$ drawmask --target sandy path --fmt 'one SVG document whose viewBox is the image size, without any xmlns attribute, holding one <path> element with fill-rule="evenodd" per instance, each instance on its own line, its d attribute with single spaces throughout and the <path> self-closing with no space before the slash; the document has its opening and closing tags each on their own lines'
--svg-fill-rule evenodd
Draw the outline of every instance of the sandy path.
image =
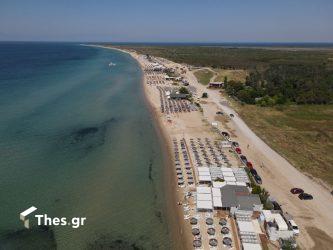
<svg viewBox="0 0 333 250">
<path fill-rule="evenodd" d="M 314 247 L 314 242 L 307 232 L 306 227 L 315 227 L 323 231 L 329 235 L 333 235 L 333 198 L 329 191 L 305 175 L 295 168 L 285 159 L 272 149 L 252 131 L 233 109 L 228 106 L 226 100 L 221 97 L 220 93 L 216 90 L 207 89 L 206 87 L 198 83 L 192 72 L 187 72 L 188 76 L 191 80 L 191 82 L 198 90 L 197 96 L 201 96 L 202 92 L 207 92 L 209 97 L 208 99 L 209 103 L 204 106 L 204 113 L 209 121 L 215 121 L 215 114 L 218 109 L 223 110 L 227 115 L 232 113 L 236 116 L 228 122 L 228 126 L 238 138 L 235 138 L 240 144 L 244 153 L 255 165 L 259 173 L 263 178 L 263 185 L 271 194 L 275 198 L 281 203 L 284 211 L 293 215 L 295 220 L 299 225 L 301 229 L 301 234 L 299 237 L 299 243 L 303 249 L 310 249 Z M 314 196 L 314 200 L 310 201 L 300 201 L 297 196 L 291 194 L 290 189 L 294 187 L 300 187 Z M 249 149 L 246 148 L 249 144 Z"/>
</svg>

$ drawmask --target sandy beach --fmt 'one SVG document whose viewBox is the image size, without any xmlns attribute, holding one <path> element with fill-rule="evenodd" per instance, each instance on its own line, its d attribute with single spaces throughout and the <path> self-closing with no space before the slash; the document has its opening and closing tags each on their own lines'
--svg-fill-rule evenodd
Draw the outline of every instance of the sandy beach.
<svg viewBox="0 0 333 250">
<path fill-rule="evenodd" d="M 211 90 L 200 84 L 190 70 L 187 69 L 184 75 L 195 89 L 196 97 L 201 97 L 203 92 L 208 92 L 209 98 L 205 101 L 201 101 L 202 111 L 167 114 L 161 113 L 159 90 L 154 84 L 148 84 L 146 74 L 143 75 L 143 88 L 151 110 L 157 122 L 157 128 L 161 133 L 168 153 L 167 166 L 173 168 L 165 170 L 166 180 L 166 187 L 171 193 L 169 199 L 173 201 L 168 209 L 173 227 L 172 234 L 173 238 L 181 242 L 176 249 L 192 249 L 193 235 L 188 221 L 184 219 L 184 210 L 176 202 L 183 202 L 185 192 L 182 188 L 177 185 L 176 173 L 172 165 L 174 160 L 173 149 L 173 142 L 184 140 L 187 146 L 195 138 L 208 138 L 212 140 L 221 139 L 220 135 L 211 127 L 212 122 L 217 122 L 220 129 L 227 131 L 243 146 L 243 151 L 257 167 L 258 171 L 263 178 L 263 187 L 270 192 L 273 197 L 277 199 L 282 206 L 284 211 L 291 214 L 301 229 L 301 233 L 297 240 L 300 247 L 306 249 L 329 249 L 328 243 L 333 239 L 328 236 L 333 234 L 333 219 L 332 214 L 333 206 L 332 197 L 328 190 L 297 170 L 287 161 L 256 136 L 221 96 L 218 90 Z M 296 186 L 301 186 L 313 194 L 315 198 L 313 201 L 305 202 L 290 194 L 289 190 Z M 147 64 L 143 56 L 131 51 L 120 50 L 129 54 L 136 59 L 144 72 Z M 219 110 L 228 114 L 232 113 L 236 116 L 232 119 L 222 120 L 215 113 Z M 180 68 L 185 66 L 161 59 L 166 67 Z M 233 237 L 234 244 L 232 249 L 239 249 L 239 240 L 234 232 Z M 233 155 L 227 155 L 234 165 L 240 164 Z M 208 241 L 203 241 L 204 249 L 209 248 Z M 194 206 L 189 202 L 190 210 L 195 210 Z M 190 187 L 186 191 L 193 191 L 194 189 Z M 231 227 L 234 228 L 233 221 L 230 221 Z M 190 153 L 190 161 L 193 157 Z M 249 145 L 246 149 L 245 145 Z"/>
<path fill-rule="evenodd" d="M 174 163 L 174 159 L 172 142 L 176 139 L 180 140 L 183 138 L 188 141 L 193 138 L 203 138 L 222 139 L 212 128 L 208 121 L 204 119 L 201 112 L 180 113 L 171 115 L 166 115 L 160 112 L 160 98 L 158 92 L 154 86 L 147 84 L 146 74 L 143 75 L 143 88 L 151 110 L 157 122 L 157 128 L 161 133 L 162 139 L 164 140 L 168 157 L 173 160 L 171 161 L 167 159 L 167 165 L 172 169 L 166 169 L 165 175 L 167 176 L 166 181 L 166 188 L 171 192 L 169 199 L 173 201 L 169 208 L 169 217 L 171 220 L 172 229 L 171 231 L 172 237 L 177 243 L 174 247 L 177 249 L 193 249 L 193 236 L 191 232 L 191 227 L 188 220 L 184 220 L 184 212 L 182 208 L 177 202 L 184 202 L 184 196 L 185 190 L 177 185 L 176 173 L 173 167 Z M 128 53 L 138 61 L 143 71 L 146 63 L 142 57 L 134 52 L 122 51 Z M 203 249 L 209 249 L 208 239 L 203 244 Z M 191 203 L 191 210 L 195 211 L 195 206 Z M 195 186 L 187 190 L 195 191 Z M 234 249 L 239 249 L 236 242 Z M 200 227 L 205 227 L 204 221 Z M 217 249 L 228 249 L 226 248 L 220 247 Z M 222 237 L 217 239 L 222 242 Z M 218 224 L 217 217 L 215 223 Z M 235 231 L 235 225 L 232 225 Z"/>
</svg>

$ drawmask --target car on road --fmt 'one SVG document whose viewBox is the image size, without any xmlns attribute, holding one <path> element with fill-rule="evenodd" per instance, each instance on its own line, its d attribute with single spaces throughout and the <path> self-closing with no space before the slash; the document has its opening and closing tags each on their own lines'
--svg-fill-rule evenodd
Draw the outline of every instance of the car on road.
<svg viewBox="0 0 333 250">
<path fill-rule="evenodd" d="M 293 194 L 299 194 L 304 193 L 304 190 L 300 188 L 293 188 L 289 191 Z"/>
<path fill-rule="evenodd" d="M 242 155 L 240 155 L 240 159 L 242 162 L 242 163 L 246 165 L 247 164 L 247 160 L 246 156 Z"/>
<path fill-rule="evenodd" d="M 234 117 L 234 113 L 233 115 L 231 112 L 230 117 Z"/>
<path fill-rule="evenodd" d="M 233 141 L 232 144 L 232 146 L 237 147 L 239 147 L 239 143 L 235 141 Z"/>
<path fill-rule="evenodd" d="M 253 176 L 255 177 L 254 178 L 257 183 L 258 184 L 262 184 L 262 180 L 260 176 L 257 174 Z"/>
<path fill-rule="evenodd" d="M 216 114 L 219 115 L 223 115 L 223 112 L 221 111 L 217 111 Z"/>
<path fill-rule="evenodd" d="M 298 236 L 300 232 L 300 231 L 297 225 L 294 220 L 290 220 L 288 221 L 290 226 L 291 227 L 293 232 L 295 236 Z"/>
<path fill-rule="evenodd" d="M 241 149 L 238 147 L 236 147 L 235 150 L 237 154 L 241 154 Z"/>
<path fill-rule="evenodd" d="M 310 194 L 304 192 L 298 195 L 299 199 L 304 200 L 312 200 L 313 198 L 314 197 Z"/>
</svg>

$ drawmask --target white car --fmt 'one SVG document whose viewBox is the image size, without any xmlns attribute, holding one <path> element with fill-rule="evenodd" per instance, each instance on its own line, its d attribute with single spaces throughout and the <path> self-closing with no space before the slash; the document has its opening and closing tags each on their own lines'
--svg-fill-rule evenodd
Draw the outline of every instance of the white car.
<svg viewBox="0 0 333 250">
<path fill-rule="evenodd" d="M 297 236 L 299 235 L 300 231 L 297 225 L 294 220 L 289 220 L 289 222 L 292 228 L 294 235 Z"/>
</svg>

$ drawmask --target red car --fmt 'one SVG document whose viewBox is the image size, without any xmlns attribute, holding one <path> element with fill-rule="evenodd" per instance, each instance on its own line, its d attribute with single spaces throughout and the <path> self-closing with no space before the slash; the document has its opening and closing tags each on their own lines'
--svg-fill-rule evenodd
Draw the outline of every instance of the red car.
<svg viewBox="0 0 333 250">
<path fill-rule="evenodd" d="M 238 147 L 236 147 L 235 150 L 238 154 L 241 154 L 241 149 Z"/>
<path fill-rule="evenodd" d="M 246 165 L 249 169 L 253 169 L 253 165 L 249 160 L 246 164 Z"/>
<path fill-rule="evenodd" d="M 300 188 L 293 188 L 289 191 L 293 194 L 300 194 L 304 193 L 304 190 Z"/>
</svg>

